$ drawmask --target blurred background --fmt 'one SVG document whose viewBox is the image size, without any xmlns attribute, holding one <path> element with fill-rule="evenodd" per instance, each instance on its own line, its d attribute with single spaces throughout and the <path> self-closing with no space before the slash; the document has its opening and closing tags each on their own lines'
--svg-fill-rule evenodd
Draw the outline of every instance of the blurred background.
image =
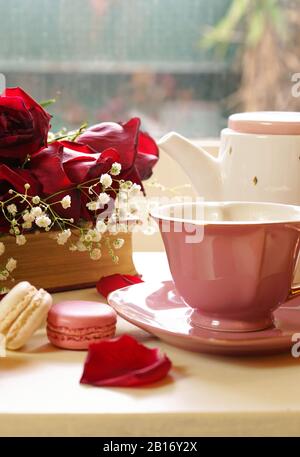
<svg viewBox="0 0 300 457">
<path fill-rule="evenodd" d="M 0 71 L 6 75 L 8 86 L 20 85 L 39 100 L 56 98 L 58 102 L 50 108 L 54 116 L 53 129 L 76 127 L 86 120 L 91 123 L 109 119 L 122 120 L 136 114 L 143 119 L 144 127 L 157 137 L 173 128 L 190 137 L 217 137 L 229 113 L 239 110 L 272 109 L 299 109 L 300 99 L 291 97 L 291 75 L 300 71 L 299 55 L 300 0 L 8 0 L 0 0 Z"/>
</svg>

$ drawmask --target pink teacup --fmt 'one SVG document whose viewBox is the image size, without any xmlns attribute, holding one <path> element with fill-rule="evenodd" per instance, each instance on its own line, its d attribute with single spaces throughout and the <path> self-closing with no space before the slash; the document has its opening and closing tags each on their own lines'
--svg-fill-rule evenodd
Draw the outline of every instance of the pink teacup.
<svg viewBox="0 0 300 457">
<path fill-rule="evenodd" d="M 273 203 L 233 202 L 199 202 L 173 204 L 159 207 L 152 211 L 152 215 L 158 222 L 166 250 L 172 276 L 177 290 L 188 306 L 194 309 L 191 315 L 192 323 L 202 327 L 224 331 L 256 331 L 273 325 L 273 311 L 294 295 L 300 293 L 300 287 L 291 287 L 300 247 L 300 207 Z"/>
</svg>

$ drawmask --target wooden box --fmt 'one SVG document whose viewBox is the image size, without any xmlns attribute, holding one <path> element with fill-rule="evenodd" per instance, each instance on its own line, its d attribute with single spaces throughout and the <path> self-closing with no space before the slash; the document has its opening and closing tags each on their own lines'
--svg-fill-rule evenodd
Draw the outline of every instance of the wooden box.
<svg viewBox="0 0 300 457">
<path fill-rule="evenodd" d="M 102 276 L 106 276 L 117 273 L 130 274 L 137 274 L 132 259 L 132 234 L 122 234 L 122 237 L 125 241 L 124 246 L 115 253 L 119 256 L 119 261 L 116 265 L 112 260 L 104 244 L 103 243 L 102 256 L 100 260 L 91 260 L 88 252 L 70 252 L 67 246 L 60 246 L 47 232 L 39 232 L 26 235 L 27 241 L 23 246 L 17 246 L 14 236 L 7 236 L 1 237 L 1 241 L 5 244 L 5 254 L 0 258 L 4 263 L 10 256 L 17 260 L 17 268 L 12 274 L 16 282 L 27 280 L 35 286 L 39 288 L 41 287 L 49 291 L 54 292 L 77 289 L 82 288 L 93 287 Z M 8 286 L 8 282 L 0 282 L 0 286 Z M 112 240 L 116 237 L 109 235 L 104 236 L 110 236 Z"/>
</svg>

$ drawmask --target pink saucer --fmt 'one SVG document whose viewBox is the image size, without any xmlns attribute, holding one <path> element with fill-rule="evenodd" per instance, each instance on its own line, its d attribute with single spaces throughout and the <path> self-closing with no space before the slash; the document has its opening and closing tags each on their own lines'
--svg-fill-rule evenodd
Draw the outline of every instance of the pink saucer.
<svg viewBox="0 0 300 457">
<path fill-rule="evenodd" d="M 194 326 L 190 323 L 189 316 L 191 312 L 176 291 L 173 281 L 155 283 L 147 282 L 133 285 L 116 291 L 109 295 L 108 301 L 121 317 L 172 345 L 192 351 L 219 354 L 237 355 L 248 354 L 259 354 L 276 353 L 291 350 L 293 343 L 290 336 L 300 331 L 300 297 L 293 299 L 288 305 L 283 305 L 274 314 L 275 325 L 271 328 L 253 332 L 224 332 L 209 330 Z"/>
</svg>

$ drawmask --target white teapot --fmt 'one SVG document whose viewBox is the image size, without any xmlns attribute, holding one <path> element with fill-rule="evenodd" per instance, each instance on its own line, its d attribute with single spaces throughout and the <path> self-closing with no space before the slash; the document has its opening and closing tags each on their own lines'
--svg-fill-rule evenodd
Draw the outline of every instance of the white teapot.
<svg viewBox="0 0 300 457">
<path fill-rule="evenodd" d="M 225 200 L 266 201 L 300 205 L 300 112 L 251 112 L 231 115 L 228 121 L 228 128 L 223 129 L 221 133 L 221 142 L 218 157 L 214 157 L 203 149 L 198 147 L 179 134 L 172 132 L 164 136 L 158 143 L 159 147 L 178 162 L 190 178 L 199 196 L 207 200 Z"/>
</svg>

